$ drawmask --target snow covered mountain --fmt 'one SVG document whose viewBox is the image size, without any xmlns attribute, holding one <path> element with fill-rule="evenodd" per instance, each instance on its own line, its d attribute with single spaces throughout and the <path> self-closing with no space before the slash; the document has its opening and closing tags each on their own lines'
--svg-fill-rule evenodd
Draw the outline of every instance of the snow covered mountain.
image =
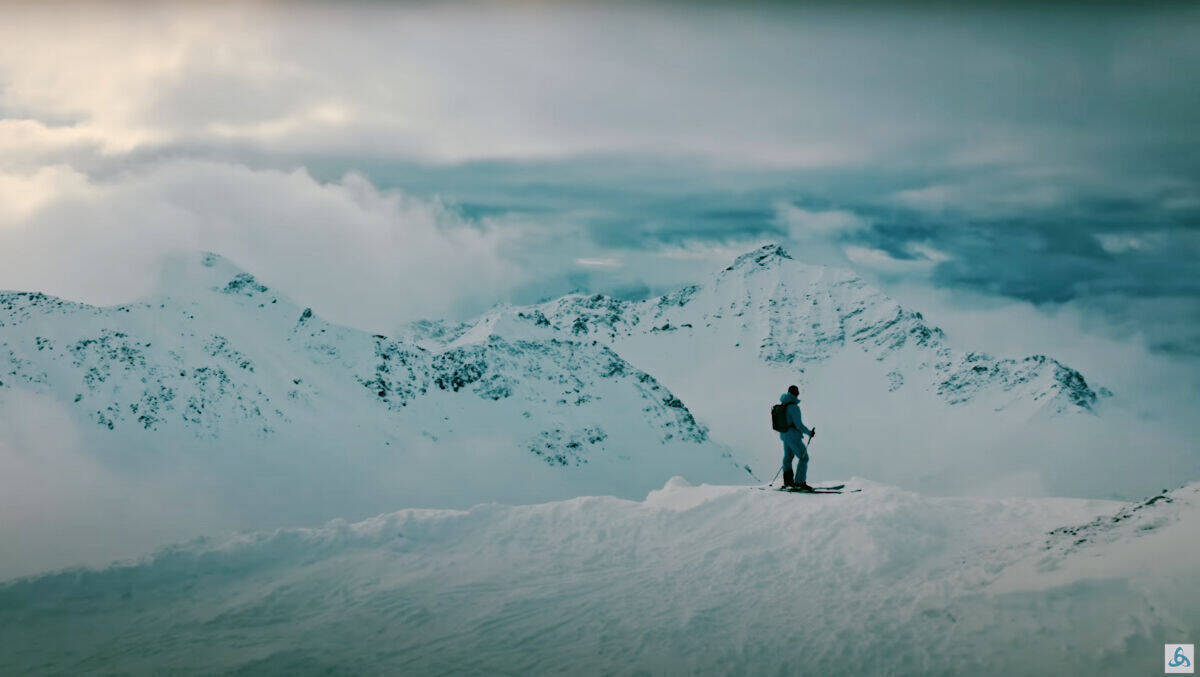
<svg viewBox="0 0 1200 677">
<path fill-rule="evenodd" d="M 0 293 L 0 512 L 22 518 L 0 521 L 1 579 L 85 561 L 95 565 L 199 533 L 246 532 L 195 540 L 110 566 L 34 575 L 0 584 L 0 673 L 350 673 L 1057 674 L 1125 674 L 1157 670 L 1162 642 L 1192 637 L 1200 627 L 1197 569 L 1200 484 L 1134 503 L 1012 496 L 1060 491 L 1095 496 L 1109 486 L 1132 491 L 1195 467 L 1167 464 L 1154 448 L 1125 454 L 1109 394 L 1050 357 L 1000 358 L 963 351 L 935 327 L 848 272 L 801 264 L 775 245 L 744 255 L 703 283 L 638 303 L 576 294 L 534 306 L 498 308 L 468 323 L 418 322 L 389 337 L 331 324 L 214 254 L 181 257 L 167 265 L 159 293 L 138 303 L 101 309 L 35 293 Z M 778 441 L 767 425 L 767 406 L 792 382 L 801 386 L 806 419 L 822 431 L 812 449 L 814 477 L 870 475 L 850 482 L 862 492 L 823 496 L 783 494 L 751 486 L 746 461 L 768 476 L 778 464 Z M 985 498 L 990 485 L 1008 498 Z"/>
<path fill-rule="evenodd" d="M 506 339 L 496 336 L 431 350 L 404 339 L 370 334 L 326 322 L 214 254 L 178 258 L 167 266 L 159 294 L 138 303 L 101 309 L 35 293 L 0 293 L 0 402 L 35 396 L 54 401 L 74 424 L 82 452 L 105 469 L 149 486 L 161 481 L 174 491 L 196 496 L 227 517 L 209 528 L 260 527 L 319 522 L 339 516 L 363 517 L 405 505 L 460 507 L 486 500 L 537 501 L 594 493 L 639 496 L 679 472 L 711 481 L 740 482 L 752 478 L 726 447 L 714 443 L 682 402 L 651 375 L 630 365 L 607 345 L 555 337 Z M 0 445 L 11 439 L 0 424 Z"/>
<path fill-rule="evenodd" d="M 1079 372 L 1045 355 L 1006 359 L 954 347 L 943 332 L 849 271 L 801 263 L 774 243 L 743 255 L 705 282 L 636 303 L 598 295 L 569 295 L 533 306 L 497 308 L 473 322 L 459 325 L 423 322 L 409 328 L 412 339 L 427 347 L 465 346 L 495 335 L 511 340 L 596 340 L 656 377 L 680 397 L 718 440 L 731 445 L 761 473 L 771 474 L 779 464 L 778 442 L 767 424 L 767 409 L 790 383 L 800 385 L 806 421 L 819 427 L 817 472 L 840 477 L 870 468 L 874 478 L 928 491 L 969 492 L 992 483 L 1002 484 L 1004 493 L 1080 492 L 1077 445 L 1097 449 L 1094 440 L 1109 434 L 1101 417 L 1109 391 L 1093 388 Z M 1009 440 L 1018 429 L 1029 447 L 1015 452 Z M 1147 491 L 1155 482 L 1132 489 Z"/>
<path fill-rule="evenodd" d="M 932 498 L 861 480 L 862 493 L 827 496 L 794 495 L 733 486 L 693 486 L 677 478 L 639 502 L 600 496 L 529 506 L 480 505 L 468 511 L 404 510 L 354 524 L 338 521 L 323 527 L 249 534 L 170 547 L 138 562 L 37 576 L 0 586 L 0 673 L 443 674 L 673 674 L 1102 675 L 1159 674 L 1164 641 L 1191 641 L 1200 629 L 1200 569 L 1195 568 L 1200 521 L 1200 485 L 1195 484 L 1134 504 L 1072 499 Z"/>
<path fill-rule="evenodd" d="M 870 473 L 872 479 L 935 494 L 1128 495 L 1156 490 L 1167 477 L 1186 476 L 1190 457 L 1152 447 L 1139 456 L 1126 453 L 1131 426 L 1112 418 L 1106 390 L 1094 390 L 1079 373 L 1046 356 L 1006 359 L 960 350 L 938 329 L 847 271 L 803 264 L 772 244 L 739 257 L 707 281 L 641 302 L 574 294 L 533 306 L 502 306 L 469 323 L 417 322 L 392 337 L 330 324 L 215 254 L 186 255 L 167 264 L 158 293 L 138 303 L 100 309 L 36 293 L 0 293 L 0 451 L 14 485 L 31 487 L 29 495 L 8 491 L 12 509 L 41 517 L 1 529 L 26 529 L 20 562 L 0 568 L 0 577 L 76 563 L 79 552 L 37 557 L 39 536 L 69 528 L 91 536 L 86 561 L 96 564 L 170 540 L 223 530 L 313 524 L 337 517 L 356 519 L 406 506 L 459 508 L 490 500 L 521 504 L 589 495 L 641 496 L 675 474 L 697 482 L 743 483 L 772 476 L 779 464 L 779 442 L 767 423 L 767 409 L 790 382 L 800 384 L 806 421 L 821 431 L 812 448 L 811 479 Z M 70 508 L 44 509 L 42 496 L 79 494 Z M 140 528 L 109 534 L 115 523 L 140 522 Z"/>
<path fill-rule="evenodd" d="M 625 302 L 600 295 L 569 295 L 536 306 L 498 309 L 458 332 L 451 332 L 452 343 L 487 335 L 594 337 L 624 350 L 643 345 L 647 336 L 659 345 L 657 352 L 678 351 L 678 343 L 704 336 L 724 352 L 746 347 L 763 363 L 788 367 L 802 381 L 806 371 L 849 348 L 863 352 L 881 365 L 892 392 L 909 386 L 931 390 L 950 405 L 985 401 L 998 412 L 1011 408 L 1053 414 L 1093 409 L 1099 397 L 1080 373 L 1042 354 L 1018 359 L 998 359 L 986 354 L 952 349 L 941 330 L 926 323 L 919 312 L 908 311 L 850 271 L 800 263 L 775 243 L 740 256 L 707 284 L 690 286 L 643 302 Z"/>
</svg>

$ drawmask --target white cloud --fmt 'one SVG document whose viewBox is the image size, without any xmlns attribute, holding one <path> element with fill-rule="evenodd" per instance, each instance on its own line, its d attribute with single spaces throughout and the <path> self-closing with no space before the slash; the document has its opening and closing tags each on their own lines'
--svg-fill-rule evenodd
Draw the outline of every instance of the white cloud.
<svg viewBox="0 0 1200 677">
<path fill-rule="evenodd" d="M 883 250 L 863 246 L 851 245 L 843 247 L 843 252 L 847 259 L 856 265 L 868 268 L 877 273 L 887 275 L 926 275 L 939 263 L 950 260 L 950 256 L 925 244 L 911 243 L 905 248 L 914 258 L 898 258 Z"/>
<path fill-rule="evenodd" d="M 736 257 L 767 243 L 767 241 L 755 240 L 736 240 L 724 243 L 714 243 L 705 241 L 697 242 L 687 242 L 676 245 L 664 246 L 655 252 L 655 256 L 662 259 L 677 261 L 695 261 L 706 262 L 715 268 L 718 264 L 726 265 Z"/>
<path fill-rule="evenodd" d="M 783 202 L 775 205 L 777 221 L 788 229 L 789 236 L 795 240 L 801 241 L 813 238 L 825 238 L 844 233 L 850 233 L 866 229 L 869 224 L 866 219 L 851 211 L 839 210 L 814 211 L 805 209 L 790 203 Z"/>
<path fill-rule="evenodd" d="M 61 164 L 72 157 L 95 152 L 102 144 L 102 139 L 89 132 L 70 126 L 51 127 L 39 121 L 28 119 L 0 119 L 0 166 L 0 171 L 27 171 L 31 168 L 37 168 L 50 164 Z"/>
<path fill-rule="evenodd" d="M 1021 213 L 1033 210 L 1050 209 L 1063 206 L 1071 197 L 1062 185 L 1047 183 L 1053 180 L 1040 177 L 1023 176 L 1018 173 L 999 177 L 991 177 L 985 180 L 975 179 L 959 184 L 938 184 L 916 189 L 898 191 L 892 195 L 892 201 L 901 205 L 924 212 L 937 213 L 956 211 L 995 214 L 1003 212 Z"/>
<path fill-rule="evenodd" d="M 62 198 L 67 195 L 78 196 L 87 191 L 89 182 L 86 176 L 66 165 L 44 166 L 31 174 L 0 173 L 0 227 L 16 227 L 22 224 L 26 218 L 53 200 Z"/>
<path fill-rule="evenodd" d="M 953 186 L 940 184 L 927 186 L 922 188 L 898 191 L 893 196 L 894 201 L 908 207 L 924 211 L 939 212 L 961 201 L 961 191 Z"/>
<path fill-rule="evenodd" d="M 374 330 L 388 331 L 404 318 L 479 310 L 525 277 L 499 251 L 520 226 L 467 222 L 436 202 L 415 199 L 397 191 L 381 192 L 360 176 L 350 174 L 337 183 L 321 184 L 304 171 L 255 171 L 242 165 L 176 160 L 97 182 L 67 170 L 48 170 L 25 179 L 0 176 L 0 191 L 28 192 L 27 200 L 0 204 L 0 245 L 0 288 L 33 289 L 96 303 L 116 303 L 146 293 L 155 282 L 161 255 L 180 250 L 212 250 L 225 255 L 331 319 Z"/>
<path fill-rule="evenodd" d="M 843 247 L 844 255 L 855 265 L 867 267 L 879 272 L 892 273 L 904 273 L 927 270 L 931 263 L 927 261 L 921 261 L 897 259 L 887 252 L 879 249 L 854 245 Z"/>
<path fill-rule="evenodd" d="M 599 258 L 590 258 L 585 257 L 574 260 L 579 265 L 587 267 L 608 268 L 614 268 L 623 266 L 621 260 L 613 257 Z"/>
<path fill-rule="evenodd" d="M 1166 242 L 1166 233 L 1160 232 L 1148 232 L 1139 234 L 1123 233 L 1099 233 L 1094 236 L 1105 251 L 1116 254 L 1131 252 L 1145 252 L 1160 249 Z"/>
<path fill-rule="evenodd" d="M 1091 24 L 1068 22 L 1043 35 L 1039 16 L 1017 13 L 1010 25 L 976 28 L 966 14 L 950 30 L 932 27 L 901 11 L 864 24 L 856 15 L 822 11 L 696 12 L 659 6 L 355 4 L 351 5 L 177 4 L 148 8 L 115 5 L 26 3 L 7 7 L 0 29 L 0 103 L 4 117 L 23 125 L 42 125 L 38 143 L 54 145 L 71 138 L 107 155 L 151 149 L 242 146 L 268 152 L 394 155 L 440 161 L 553 157 L 584 153 L 629 152 L 704 158 L 711 162 L 792 167 L 858 167 L 877 162 L 923 162 L 932 154 L 954 166 L 1008 165 L 1077 156 L 1058 120 L 1090 112 L 1096 98 L 1111 98 L 1109 78 L 1084 79 L 1086 90 L 1060 94 L 1062 74 L 1078 77 L 1073 51 Z M 1188 74 L 1177 54 L 1151 52 L 1134 40 L 1109 49 L 1176 66 L 1153 72 Z M 1164 107 L 1152 97 L 1133 97 L 1125 132 L 1146 128 L 1144 117 Z M 1146 29 L 1190 38 L 1186 25 L 1163 15 Z M 1028 98 L 1042 96 L 1032 124 L 1014 127 L 1013 118 L 1029 118 Z M 1138 87 L 1173 91 L 1179 83 L 1142 78 Z M 1013 39 L 1037 44 L 1042 51 L 1010 54 Z M 1107 127 L 1079 142 L 1084 145 L 1108 132 Z"/>
<path fill-rule="evenodd" d="M 952 260 L 952 256 L 927 244 L 914 242 L 906 245 L 906 250 L 913 255 L 935 263 L 940 263 Z"/>
<path fill-rule="evenodd" d="M 65 407 L 46 394 L 9 386 L 0 390 L 0 516 L 0 544 L 0 579 L 81 564 L 99 566 L 158 545 L 167 540 L 209 532 L 232 523 L 228 515 L 220 516 L 222 506 L 207 504 L 210 499 L 201 492 L 180 491 L 179 487 L 194 487 L 194 477 L 170 478 L 144 471 L 134 479 L 97 460 L 84 431 L 80 430 Z"/>
</svg>

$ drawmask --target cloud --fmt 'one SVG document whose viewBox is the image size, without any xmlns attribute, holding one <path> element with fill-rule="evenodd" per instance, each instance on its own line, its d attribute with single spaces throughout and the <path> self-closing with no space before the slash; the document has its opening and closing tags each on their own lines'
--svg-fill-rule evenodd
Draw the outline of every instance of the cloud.
<svg viewBox="0 0 1200 677">
<path fill-rule="evenodd" d="M 1017 172 L 968 177 L 955 183 L 942 183 L 898 191 L 890 197 L 894 203 L 916 210 L 937 214 L 952 213 L 989 216 L 1036 213 L 1063 207 L 1077 197 L 1071 193 L 1084 185 L 1080 177 L 1027 176 L 1028 172 Z"/>
<path fill-rule="evenodd" d="M 71 127 L 52 127 L 33 119 L 0 119 L 0 146 L 4 151 L 0 156 L 0 171 L 24 171 L 49 165 L 66 164 L 71 160 L 95 153 L 102 141 L 90 133 Z"/>
<path fill-rule="evenodd" d="M 943 184 L 926 186 L 918 189 L 909 189 L 896 192 L 893 197 L 899 203 L 912 208 L 928 211 L 943 211 L 960 199 L 961 191 L 953 186 Z"/>
<path fill-rule="evenodd" d="M 185 5 L 146 7 L 40 4 L 8 6 L 0 32 L 0 193 L 9 243 L 26 249 L 1 260 L 0 283 L 115 299 L 146 286 L 155 252 L 190 245 L 216 248 L 346 321 L 377 326 L 388 317 L 483 305 L 511 290 L 521 299 L 579 288 L 651 289 L 698 274 L 701 263 L 657 256 L 673 247 L 688 255 L 789 237 L 800 259 L 925 278 L 932 284 L 1042 301 L 1089 296 L 1194 296 L 1193 244 L 1181 234 L 1200 218 L 1200 136 L 1196 131 L 1199 12 L 1190 7 L 986 8 L 949 13 L 910 6 L 863 14 L 829 7 L 773 7 L 750 13 L 731 6 L 542 4 L 521 7 L 469 4 Z M 442 274 L 367 223 L 411 221 L 429 236 L 433 259 L 459 249 L 489 283 L 472 300 L 455 276 L 436 288 L 422 288 L 416 273 Z M 254 207 L 244 189 L 205 178 L 188 191 L 153 175 L 184 160 L 248 179 L 274 202 Z M 340 253 L 362 265 L 329 263 L 332 283 L 278 262 L 304 260 L 299 241 Z M 346 171 L 365 180 L 390 208 L 357 199 Z M 82 256 L 66 257 L 78 242 L 88 242 L 99 260 L 127 264 L 105 272 Z M 295 221 L 303 235 L 293 247 L 264 221 Z M 371 284 L 421 290 L 382 301 Z M 389 256 L 413 273 L 385 272 Z M 85 225 L 100 218 L 111 239 Z M 227 192 L 241 201 L 198 200 Z M 620 267 L 575 262 L 620 259 Z"/>
<path fill-rule="evenodd" d="M 939 263 L 949 260 L 950 256 L 926 245 L 915 244 L 908 246 L 911 256 L 905 258 L 897 257 L 883 250 L 854 245 L 844 246 L 843 251 L 847 259 L 858 267 L 866 267 L 875 273 L 889 275 L 926 275 Z"/>
<path fill-rule="evenodd" d="M 286 172 L 204 161 L 167 161 L 107 180 L 94 180 L 66 169 L 52 168 L 26 178 L 0 177 L 0 193 L 10 190 L 26 199 L 0 204 L 0 247 L 0 288 L 33 289 L 95 303 L 120 303 L 151 291 L 162 255 L 177 251 L 211 250 L 224 254 L 264 280 L 335 320 L 378 331 L 390 330 L 403 320 L 417 316 L 476 311 L 499 299 L 525 277 L 500 251 L 519 228 L 466 220 L 436 201 L 415 199 L 399 191 L 380 191 L 361 176 L 350 174 L 333 183 L 319 183 L 303 170 Z"/>
<path fill-rule="evenodd" d="M 883 268 L 898 265 L 899 261 L 886 252 L 878 249 L 856 246 L 848 246 L 844 248 L 844 252 L 849 260 L 857 264 L 875 268 Z"/>
<path fill-rule="evenodd" d="M 29 390 L 8 388 L 0 389 L 0 514 L 5 515 L 0 524 L 0 579 L 81 564 L 99 566 L 158 545 L 167 539 L 189 537 L 229 525 L 231 518 L 194 488 L 194 477 L 169 478 L 142 471 L 135 479 L 99 461 L 91 442 L 76 426 L 70 413 L 50 396 Z"/>
<path fill-rule="evenodd" d="M 918 279 L 901 279 L 886 285 L 886 291 L 906 307 L 920 311 L 932 323 L 944 329 L 953 345 L 1003 356 L 1047 354 L 1079 370 L 1095 386 L 1107 386 L 1119 395 L 1125 404 L 1150 419 L 1170 421 L 1191 431 L 1195 426 L 1191 403 L 1200 391 L 1200 352 L 1162 351 L 1158 342 L 1190 339 L 1200 349 L 1200 301 L 1183 297 L 1143 299 L 1120 296 L 1080 299 L 1059 303 L 1032 303 L 965 288 L 951 289 L 930 287 Z"/>
<path fill-rule="evenodd" d="M 1195 466 L 1194 440 L 1200 432 L 1192 403 L 1200 393 L 1200 304 L 1193 298 L 1142 298 L 1127 295 L 1093 296 L 1057 303 L 1034 303 L 1000 296 L 973 288 L 933 288 L 917 278 L 895 280 L 884 288 L 907 308 L 921 311 L 929 322 L 944 329 L 951 344 L 1000 356 L 1049 355 L 1080 371 L 1093 388 L 1107 387 L 1116 397 L 1101 401 L 1100 421 L 1086 418 L 1061 426 L 1058 432 L 1032 427 L 1018 435 L 1016 444 L 1055 454 L 1078 454 L 1086 464 L 1104 458 L 1125 469 L 1112 475 L 1119 482 L 1143 473 L 1136 466 L 1139 448 L 1147 445 L 1164 452 L 1164 463 L 1174 464 L 1183 482 Z M 1164 343 L 1175 344 L 1164 350 Z"/>
<path fill-rule="evenodd" d="M 406 318 L 471 314 L 497 301 L 528 302 L 578 289 L 639 297 L 704 279 L 746 250 L 781 238 L 801 261 L 852 266 L 949 330 L 955 344 L 1005 354 L 1050 353 L 1117 391 L 1145 417 L 1168 420 L 1185 434 L 1159 437 L 1186 450 L 1194 447 L 1200 324 L 1200 235 L 1200 134 L 1197 130 L 1200 13 L 1193 8 L 991 8 L 937 13 L 901 8 L 869 12 L 774 7 L 750 12 L 729 6 L 554 4 L 181 4 L 158 6 L 28 3 L 6 6 L 0 28 L 0 288 L 34 289 L 96 303 L 122 302 L 153 290 L 164 253 L 216 250 L 329 319 L 387 334 Z M 81 543 L 97 536 L 92 522 L 63 521 L 82 506 L 119 505 L 118 525 L 161 512 L 161 503 L 121 503 L 126 486 L 86 459 L 54 408 L 16 397 L 0 405 L 0 510 Z M 50 543 L 33 543 L 21 524 L 5 523 L 0 538 L 44 565 L 55 562 Z M 180 506 L 172 519 L 204 514 L 210 506 Z M 38 430 L 63 433 L 29 445 Z M 1068 438 L 1062 448 L 1089 449 Z"/>
<path fill-rule="evenodd" d="M 574 261 L 579 265 L 588 267 L 605 268 L 615 268 L 623 265 L 620 259 L 612 257 L 606 258 L 578 258 Z"/>
<path fill-rule="evenodd" d="M 777 219 L 787 230 L 791 238 L 798 240 L 814 238 L 828 238 L 845 233 L 851 233 L 866 229 L 869 224 L 867 220 L 854 212 L 842 210 L 813 211 L 802 208 L 793 204 L 784 202 L 776 205 Z"/>
<path fill-rule="evenodd" d="M 0 228 L 21 226 L 24 220 L 51 201 L 62 198 L 67 195 L 80 196 L 88 190 L 89 182 L 86 176 L 70 167 L 62 165 L 44 166 L 29 175 L 0 173 Z"/>
<path fill-rule="evenodd" d="M 936 264 L 951 260 L 952 256 L 927 244 L 921 243 L 909 243 L 907 247 L 908 252 L 914 256 L 922 258 Z"/>
<path fill-rule="evenodd" d="M 0 76 L 4 117 L 86 142 L 97 153 L 112 156 L 174 147 L 246 152 L 388 155 L 442 162 L 488 159 L 560 158 L 579 154 L 651 154 L 758 167 L 827 168 L 929 165 L 968 168 L 1056 163 L 1087 167 L 1100 138 L 1121 138 L 1118 150 L 1143 168 L 1183 138 L 1192 146 L 1192 98 L 1179 92 L 1199 59 L 1191 39 L 1196 13 L 1181 9 L 1139 13 L 1134 30 L 1127 11 L 1061 11 L 1051 23 L 1040 12 L 1014 9 L 1000 22 L 987 11 L 941 14 L 935 23 L 919 8 L 884 11 L 865 22 L 859 13 L 777 7 L 750 14 L 731 7 L 538 5 L 525 7 L 451 4 L 437 5 L 178 5 L 155 7 L 27 4 L 8 8 L 0 36 Z"/>
<path fill-rule="evenodd" d="M 1119 233 L 1099 233 L 1095 235 L 1102 248 L 1109 253 L 1118 254 L 1129 252 L 1141 252 L 1154 250 L 1162 247 L 1166 238 L 1163 232 L 1150 232 L 1141 234 Z"/>
</svg>

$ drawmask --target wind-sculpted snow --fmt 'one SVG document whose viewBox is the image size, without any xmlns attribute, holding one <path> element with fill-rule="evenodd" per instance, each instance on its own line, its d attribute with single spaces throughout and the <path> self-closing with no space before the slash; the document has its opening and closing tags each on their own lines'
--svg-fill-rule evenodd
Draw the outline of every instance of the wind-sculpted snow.
<svg viewBox="0 0 1200 677">
<path fill-rule="evenodd" d="M 480 505 L 465 511 L 407 509 L 353 524 L 337 520 L 317 529 L 289 529 L 184 543 L 137 562 L 37 576 L 0 585 L 0 671 L 5 673 L 502 674 L 872 674 L 905 675 L 1008 674 L 1152 674 L 1161 667 L 1162 644 L 1200 631 L 1200 573 L 1183 556 L 1200 519 L 1197 484 L 1133 505 L 1084 500 L 931 498 L 856 479 L 862 493 L 827 496 L 794 495 L 736 486 L 692 486 L 677 477 L 639 502 L 599 496 L 527 506 Z M 1100 560 L 1088 548 L 1105 548 Z"/>
<path fill-rule="evenodd" d="M 1170 527 L 1189 515 L 1188 510 L 1200 504 L 1200 484 L 1193 484 L 1173 491 L 1163 490 L 1160 494 L 1138 502 L 1129 504 L 1114 513 L 1102 515 L 1085 524 L 1060 527 L 1050 532 L 1044 548 L 1061 561 L 1068 555 L 1104 544 L 1140 537 Z M 1178 507 L 1173 505 L 1177 501 L 1182 501 L 1184 505 Z"/>
</svg>

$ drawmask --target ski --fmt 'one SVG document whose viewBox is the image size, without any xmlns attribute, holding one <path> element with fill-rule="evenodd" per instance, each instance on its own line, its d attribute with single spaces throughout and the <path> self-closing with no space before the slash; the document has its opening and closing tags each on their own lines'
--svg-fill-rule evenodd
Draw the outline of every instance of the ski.
<svg viewBox="0 0 1200 677">
<path fill-rule="evenodd" d="M 829 489 L 815 488 L 811 491 L 806 491 L 798 489 L 788 488 L 782 488 L 778 490 L 789 493 L 806 494 L 834 494 L 853 493 L 860 492 L 862 489 Z"/>
<path fill-rule="evenodd" d="M 755 489 L 767 491 L 777 491 L 790 493 L 815 494 L 832 494 L 855 493 L 863 491 L 857 488 L 853 489 L 844 489 L 845 484 L 835 487 L 816 487 L 811 491 L 805 491 L 794 488 L 786 487 L 773 487 L 769 486 L 761 487 L 755 487 Z"/>
</svg>

